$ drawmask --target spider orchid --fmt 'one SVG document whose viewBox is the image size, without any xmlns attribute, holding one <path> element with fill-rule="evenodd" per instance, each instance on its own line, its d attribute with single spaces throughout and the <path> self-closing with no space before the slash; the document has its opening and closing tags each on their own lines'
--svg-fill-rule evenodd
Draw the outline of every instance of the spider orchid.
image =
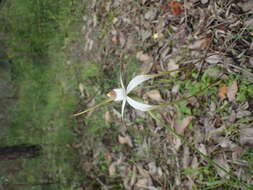
<svg viewBox="0 0 253 190">
<path fill-rule="evenodd" d="M 157 105 L 151 105 L 142 103 L 135 100 L 128 96 L 129 93 L 133 90 L 139 85 L 144 82 L 157 76 L 155 75 L 139 75 L 133 78 L 129 83 L 125 89 L 125 87 L 122 79 L 122 75 L 120 75 L 120 78 L 121 88 L 114 89 L 106 95 L 110 98 L 115 101 L 122 101 L 121 113 L 122 119 L 124 115 L 124 111 L 126 103 L 130 103 L 128 104 L 137 110 L 144 111 L 149 111 L 153 109 L 157 108 Z"/>
<path fill-rule="evenodd" d="M 74 114 L 74 116 L 78 116 L 88 112 L 100 106 L 108 103 L 109 102 L 114 101 L 118 102 L 122 101 L 121 114 L 122 119 L 124 115 L 124 111 L 126 103 L 130 103 L 128 104 L 134 108 L 134 109 L 142 111 L 148 111 L 159 108 L 159 107 L 166 106 L 168 103 L 163 104 L 159 105 L 151 105 L 143 103 L 140 102 L 135 100 L 128 96 L 130 92 L 136 88 L 137 86 L 146 81 L 153 78 L 166 75 L 175 72 L 181 71 L 187 69 L 189 69 L 189 66 L 186 66 L 179 69 L 176 69 L 156 74 L 146 75 L 139 75 L 134 77 L 129 83 L 126 88 L 123 82 L 122 75 L 120 71 L 120 82 L 121 88 L 117 88 L 108 93 L 107 95 L 109 98 L 98 104 L 81 112 Z"/>
</svg>

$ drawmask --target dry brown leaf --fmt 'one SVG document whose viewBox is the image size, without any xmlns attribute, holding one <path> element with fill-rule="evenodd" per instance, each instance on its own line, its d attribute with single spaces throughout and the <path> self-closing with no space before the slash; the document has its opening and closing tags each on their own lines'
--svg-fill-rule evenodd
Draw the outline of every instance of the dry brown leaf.
<svg viewBox="0 0 253 190">
<path fill-rule="evenodd" d="M 125 144 L 131 146 L 129 147 L 133 147 L 132 141 L 130 137 L 131 136 L 125 135 L 127 136 L 123 136 L 119 135 L 118 138 L 119 143 L 121 144 Z"/>
<path fill-rule="evenodd" d="M 171 9 L 173 15 L 175 16 L 179 15 L 184 11 L 183 6 L 184 5 L 180 2 L 175 1 L 171 1 L 169 5 Z"/>
<path fill-rule="evenodd" d="M 133 166 L 132 175 L 130 182 L 130 186 L 133 186 L 134 185 L 136 181 L 137 171 L 136 166 Z"/>
<path fill-rule="evenodd" d="M 105 151 L 105 160 L 110 163 L 112 161 L 112 157 L 111 153 L 107 151 L 106 153 Z"/>
<path fill-rule="evenodd" d="M 82 99 L 84 96 L 84 88 L 85 88 L 83 84 L 81 83 L 79 83 L 79 89 Z"/>
<path fill-rule="evenodd" d="M 145 97 L 147 97 L 151 99 L 152 100 L 159 102 L 163 101 L 163 100 L 159 91 L 160 90 L 152 90 L 150 91 L 145 93 L 144 96 Z"/>
<path fill-rule="evenodd" d="M 200 144 L 198 148 L 198 149 L 202 154 L 207 155 L 207 151 L 205 145 L 204 144 Z"/>
<path fill-rule="evenodd" d="M 206 62 L 212 64 L 216 64 L 222 60 L 220 56 L 221 55 L 210 55 L 212 56 L 208 56 L 205 60 Z"/>
<path fill-rule="evenodd" d="M 149 180 L 146 178 L 143 178 L 139 179 L 135 185 L 138 187 L 147 187 L 148 185 Z"/>
<path fill-rule="evenodd" d="M 93 166 L 94 165 L 90 162 L 88 161 L 84 161 L 86 162 L 82 163 L 82 169 L 86 172 L 90 172 L 92 170 Z"/>
<path fill-rule="evenodd" d="M 206 38 L 204 38 L 196 40 L 193 44 L 189 45 L 189 48 L 193 50 L 202 50 L 206 49 L 209 45 L 210 43 L 210 39 Z"/>
<path fill-rule="evenodd" d="M 111 122 L 111 116 L 109 111 L 106 111 L 104 115 L 104 118 L 106 122 Z"/>
<path fill-rule="evenodd" d="M 220 155 L 218 156 L 213 160 L 222 167 L 229 172 L 230 170 L 230 168 L 228 164 L 223 155 Z M 216 166 L 216 170 L 218 174 L 220 177 L 229 179 L 230 176 L 225 172 L 219 168 L 217 167 Z"/>
<path fill-rule="evenodd" d="M 243 145 L 247 144 L 252 145 L 253 145 L 253 126 L 251 127 L 241 129 L 240 134 L 240 143 Z"/>
<path fill-rule="evenodd" d="M 234 101 L 237 93 L 238 91 L 238 87 L 236 79 L 234 82 L 233 80 L 233 83 L 228 87 L 227 92 L 227 96 L 229 101 Z"/>
<path fill-rule="evenodd" d="M 182 164 L 184 169 L 188 168 L 189 166 L 190 161 L 191 157 L 190 159 L 190 154 L 189 147 L 188 146 L 184 146 L 183 149 L 183 153 Z"/>
<path fill-rule="evenodd" d="M 112 42 L 116 44 L 117 42 L 117 36 L 115 35 L 113 35 L 111 41 L 112 39 Z"/>
<path fill-rule="evenodd" d="M 114 176 L 116 172 L 116 163 L 115 162 L 113 163 L 109 166 L 109 176 Z"/>
<path fill-rule="evenodd" d="M 208 3 L 208 0 L 201 0 L 201 3 L 204 4 Z"/>
<path fill-rule="evenodd" d="M 126 43 L 126 39 L 125 35 L 121 32 L 119 32 L 119 43 L 122 49 L 124 47 Z"/>
<path fill-rule="evenodd" d="M 244 12 L 248 11 L 253 12 L 253 1 L 251 0 L 249 0 L 245 2 L 241 2 L 237 4 L 244 10 L 242 11 L 246 11 Z"/>
<path fill-rule="evenodd" d="M 193 116 L 189 116 L 185 118 L 180 122 L 178 122 L 175 126 L 175 130 L 181 135 L 183 135 L 186 128 L 190 123 L 194 117 Z M 177 150 L 179 150 L 179 149 L 182 144 L 181 139 L 177 137 L 175 137 L 174 142 L 176 151 Z"/>
<path fill-rule="evenodd" d="M 199 164 L 198 159 L 196 156 L 194 156 L 191 163 L 191 168 L 198 168 Z"/>
<path fill-rule="evenodd" d="M 228 87 L 224 85 L 219 88 L 218 97 L 222 99 L 222 100 L 226 98 L 226 96 L 228 88 Z"/>
<path fill-rule="evenodd" d="M 167 65 L 167 71 L 169 71 L 174 70 L 179 68 L 179 64 L 178 66 L 177 61 L 178 58 L 174 58 L 176 59 L 170 59 Z M 179 72 L 173 72 L 169 75 L 174 76 Z"/>
<path fill-rule="evenodd" d="M 142 165 L 138 164 L 137 167 L 138 171 L 141 176 L 145 178 L 149 178 L 150 177 L 149 172 L 145 169 L 144 169 Z"/>
<path fill-rule="evenodd" d="M 152 61 L 152 59 L 148 54 L 144 53 L 141 51 L 139 52 L 137 52 L 136 57 L 139 61 L 143 62 L 147 62 Z"/>
<path fill-rule="evenodd" d="M 183 135 L 186 128 L 194 118 L 193 116 L 189 116 L 187 117 L 186 117 L 181 121 L 177 124 L 176 123 L 175 130 L 181 135 Z"/>
</svg>

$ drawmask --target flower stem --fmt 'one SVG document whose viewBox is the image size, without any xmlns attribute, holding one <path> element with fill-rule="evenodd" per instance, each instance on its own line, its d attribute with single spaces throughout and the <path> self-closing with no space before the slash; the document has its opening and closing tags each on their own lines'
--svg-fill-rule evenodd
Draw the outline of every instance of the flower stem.
<svg viewBox="0 0 253 190">
<path fill-rule="evenodd" d="M 155 74 L 151 74 L 151 76 L 156 77 L 164 76 L 165 75 L 175 72 L 182 71 L 190 69 L 194 68 L 193 67 L 193 65 L 188 65 L 177 69 L 175 69 L 168 71 L 163 72 Z"/>
<path fill-rule="evenodd" d="M 108 99 L 107 99 L 97 104 L 96 105 L 89 108 L 81 112 L 75 114 L 72 116 L 76 117 L 88 112 L 91 111 L 96 108 L 101 106 L 102 105 L 106 104 L 112 101 L 112 99 L 110 98 Z"/>
</svg>

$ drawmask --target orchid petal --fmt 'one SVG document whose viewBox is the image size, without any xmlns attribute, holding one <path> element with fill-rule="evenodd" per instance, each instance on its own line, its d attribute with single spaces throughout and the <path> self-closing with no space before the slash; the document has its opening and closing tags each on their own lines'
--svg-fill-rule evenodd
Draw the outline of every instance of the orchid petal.
<svg viewBox="0 0 253 190">
<path fill-rule="evenodd" d="M 121 116 L 123 120 L 125 106 L 126 104 L 127 99 L 125 98 L 122 103 L 121 112 Z"/>
<path fill-rule="evenodd" d="M 129 97 L 127 97 L 127 102 L 134 108 L 141 111 L 148 111 L 153 109 L 157 107 L 158 106 L 152 105 L 145 104 L 137 101 L 136 101 Z"/>
<path fill-rule="evenodd" d="M 115 97 L 114 101 L 120 101 L 124 100 L 126 96 L 125 89 L 121 88 L 117 88 L 119 89 L 113 89 L 113 90 L 115 93 Z"/>
<path fill-rule="evenodd" d="M 147 80 L 148 80 L 155 77 L 154 75 L 139 75 L 135 77 L 129 82 L 129 83 L 127 87 L 126 93 L 128 94 L 129 93 L 136 87 L 140 84 L 146 81 Z"/>
</svg>

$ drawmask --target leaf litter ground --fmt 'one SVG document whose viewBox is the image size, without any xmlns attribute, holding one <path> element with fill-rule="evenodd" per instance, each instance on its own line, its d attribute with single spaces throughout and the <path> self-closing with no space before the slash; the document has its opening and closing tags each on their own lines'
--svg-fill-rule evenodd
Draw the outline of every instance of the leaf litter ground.
<svg viewBox="0 0 253 190">
<path fill-rule="evenodd" d="M 84 139 L 76 146 L 82 158 L 80 164 L 86 177 L 83 185 L 84 189 L 182 189 L 245 189 L 242 183 L 253 185 L 252 167 L 253 153 L 252 148 L 253 140 L 253 87 L 252 61 L 253 49 L 252 35 L 253 27 L 253 3 L 249 0 L 240 1 L 232 0 L 198 1 L 194 0 L 186 1 L 151 1 L 147 0 L 137 1 L 102 1 L 92 0 L 89 11 L 84 17 L 85 25 L 82 29 L 84 44 L 74 44 L 73 53 L 77 58 L 100 63 L 105 81 L 112 81 L 110 85 L 94 85 L 100 96 L 118 85 L 120 63 L 124 68 L 124 75 L 127 80 L 138 74 L 157 73 L 179 68 L 191 64 L 193 69 L 164 77 L 149 83 L 135 92 L 147 102 L 159 104 L 188 96 L 218 80 L 218 83 L 207 90 L 203 90 L 199 95 L 163 108 L 157 111 L 160 119 L 166 126 L 162 125 L 147 114 L 127 107 L 123 123 L 120 117 L 120 107 L 116 104 L 101 108 L 76 119 L 80 126 L 78 133 Z M 166 125 L 171 127 L 195 146 L 198 150 L 241 181 L 241 183 L 236 182 L 227 173 L 211 164 L 170 132 Z M 98 135 L 91 132 L 94 127 L 87 120 L 94 120 L 99 113 L 103 118 L 105 128 Z M 94 94 L 90 94 L 85 86 L 79 85 L 81 95 L 80 99 L 91 99 L 89 105 L 95 105 Z M 83 109 L 82 103 L 79 110 Z"/>
</svg>

